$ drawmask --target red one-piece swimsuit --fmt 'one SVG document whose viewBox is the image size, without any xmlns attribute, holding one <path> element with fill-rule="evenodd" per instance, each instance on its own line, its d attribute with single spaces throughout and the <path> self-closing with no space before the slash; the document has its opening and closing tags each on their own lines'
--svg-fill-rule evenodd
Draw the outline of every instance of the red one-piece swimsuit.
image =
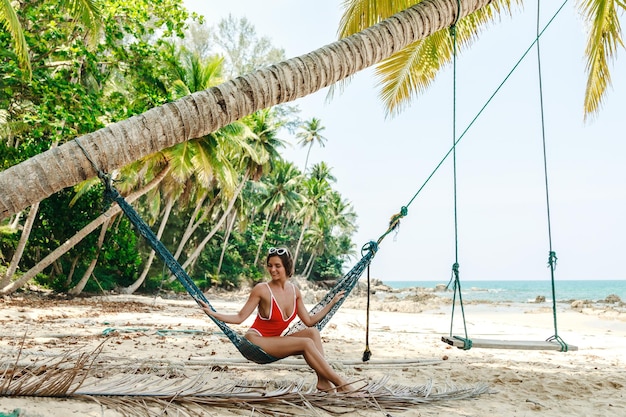
<svg viewBox="0 0 626 417">
<path fill-rule="evenodd" d="M 261 336 L 266 337 L 280 336 L 295 318 L 297 314 L 296 301 L 296 296 L 295 287 L 291 284 L 293 292 L 294 304 L 294 309 L 292 315 L 285 319 L 283 312 L 277 302 L 268 283 L 264 283 L 270 291 L 271 307 L 269 317 L 266 318 L 262 317 L 260 313 L 257 313 L 257 317 L 250 328 Z"/>
</svg>

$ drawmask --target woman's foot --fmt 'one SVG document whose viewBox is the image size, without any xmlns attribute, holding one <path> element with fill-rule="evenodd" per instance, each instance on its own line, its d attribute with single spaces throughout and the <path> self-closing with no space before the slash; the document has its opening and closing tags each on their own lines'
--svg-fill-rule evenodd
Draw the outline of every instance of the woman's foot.
<svg viewBox="0 0 626 417">
<path fill-rule="evenodd" d="M 323 392 L 335 392 L 335 388 L 330 381 L 326 380 L 318 379 L 318 381 L 316 387 L 318 391 Z"/>
</svg>

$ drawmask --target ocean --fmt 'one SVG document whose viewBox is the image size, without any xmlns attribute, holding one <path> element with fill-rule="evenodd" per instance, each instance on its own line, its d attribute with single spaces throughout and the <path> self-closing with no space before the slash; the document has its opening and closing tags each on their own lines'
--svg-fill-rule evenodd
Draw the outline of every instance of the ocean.
<svg viewBox="0 0 626 417">
<path fill-rule="evenodd" d="M 552 293 L 551 282 L 538 280 L 526 281 L 504 281 L 461 281 L 462 297 L 464 301 L 509 302 L 534 302 L 538 296 L 543 296 L 547 301 L 552 302 Z M 601 301 L 610 295 L 617 295 L 622 301 L 626 303 L 626 280 L 557 280 L 555 286 L 556 302 L 563 301 L 580 300 Z M 416 287 L 433 288 L 441 284 L 445 285 L 449 282 L 429 281 L 383 281 L 385 285 L 395 289 L 407 289 Z M 435 294 L 445 297 L 452 297 L 453 291 L 447 292 L 438 292 Z"/>
</svg>

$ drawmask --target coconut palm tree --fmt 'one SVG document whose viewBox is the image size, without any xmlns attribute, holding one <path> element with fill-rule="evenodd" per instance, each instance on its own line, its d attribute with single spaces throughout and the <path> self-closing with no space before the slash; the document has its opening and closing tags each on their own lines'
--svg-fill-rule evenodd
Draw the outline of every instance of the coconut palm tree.
<svg viewBox="0 0 626 417">
<path fill-rule="evenodd" d="M 283 209 L 290 211 L 295 210 L 302 197 L 298 192 L 297 188 L 302 178 L 301 172 L 297 169 L 293 163 L 281 160 L 276 163 L 274 170 L 268 176 L 264 177 L 264 181 L 259 184 L 260 192 L 263 197 L 260 203 L 260 211 L 265 214 L 265 227 L 259 242 L 255 257 L 254 264 L 256 265 L 259 260 L 260 255 L 264 242 L 273 219 L 280 214 Z"/>
<path fill-rule="evenodd" d="M 301 230 L 294 253 L 294 265 L 297 269 L 298 263 L 298 258 L 305 233 L 311 224 L 315 223 L 322 214 L 327 197 L 332 191 L 332 190 L 327 180 L 313 177 L 308 177 L 302 184 L 303 189 L 302 191 L 303 197 L 299 211 L 298 216 L 302 223 Z"/>
<path fill-rule="evenodd" d="M 321 123 L 320 119 L 313 117 L 310 121 L 306 121 L 300 126 L 301 130 L 295 134 L 298 140 L 298 144 L 303 147 L 307 147 L 307 153 L 304 168 L 304 172 L 306 172 L 311 149 L 314 143 L 318 143 L 323 148 L 327 139 L 320 133 L 326 128 Z"/>
<path fill-rule="evenodd" d="M 360 32 L 314 51 L 253 72 L 200 92 L 193 94 L 83 136 L 31 158 L 0 173 L 0 219 L 7 217 L 56 192 L 95 176 L 97 172 L 76 142 L 80 142 L 88 154 L 93 156 L 100 170 L 110 172 L 153 153 L 191 139 L 202 137 L 255 111 L 305 96 L 346 78 L 389 57 L 411 44 L 453 24 L 458 18 L 462 18 L 491 3 L 495 0 L 429 0 L 425 0 L 404 11 Z"/>
<path fill-rule="evenodd" d="M 381 87 L 380 96 L 389 114 L 396 115 L 408 106 L 412 99 L 427 89 L 441 69 L 451 62 L 453 51 L 450 31 L 441 30 L 426 38 L 417 40 L 379 63 L 375 70 Z M 584 102 L 585 118 L 598 112 L 605 97 L 607 88 L 611 83 L 609 63 L 615 58 L 619 46 L 624 47 L 618 13 L 626 11 L 626 4 L 621 0 L 583 0 L 578 3 L 579 10 L 588 30 L 588 40 L 586 50 L 588 76 Z M 345 9 L 341 19 L 339 31 L 340 37 L 350 36 L 420 2 L 420 0 L 347 0 L 344 4 Z M 459 51 L 468 48 L 475 41 L 482 30 L 502 14 L 513 14 L 513 6 L 521 6 L 524 0 L 494 0 L 490 6 L 482 9 L 458 22 L 456 34 Z M 467 2 L 460 2 L 463 8 L 468 7 Z"/>
<path fill-rule="evenodd" d="M 225 167 L 219 160 L 217 152 L 206 155 L 207 147 L 203 146 L 203 142 L 210 141 L 210 138 L 201 138 L 173 146 L 165 151 L 166 157 L 172 168 L 168 177 L 162 183 L 163 194 L 158 192 L 151 198 L 156 204 L 150 205 L 156 208 L 160 207 L 161 195 L 165 198 L 165 207 L 156 237 L 161 239 L 175 203 L 181 204 L 181 200 L 187 200 L 192 196 L 197 194 L 198 189 L 205 190 L 213 181 L 216 172 Z M 210 56 L 202 59 L 198 54 L 181 47 L 170 66 L 170 72 L 175 76 L 171 87 L 173 97 L 179 98 L 200 90 L 206 89 L 223 81 L 221 71 L 224 60 L 218 56 Z M 121 293 L 131 294 L 137 290 L 146 279 L 156 254 L 154 250 L 151 250 L 140 275 L 130 286 L 118 289 Z M 206 195 L 206 191 L 200 191 L 200 195 Z M 180 199 L 184 193 L 187 199 Z M 173 44 L 167 47 L 174 48 Z"/>
</svg>

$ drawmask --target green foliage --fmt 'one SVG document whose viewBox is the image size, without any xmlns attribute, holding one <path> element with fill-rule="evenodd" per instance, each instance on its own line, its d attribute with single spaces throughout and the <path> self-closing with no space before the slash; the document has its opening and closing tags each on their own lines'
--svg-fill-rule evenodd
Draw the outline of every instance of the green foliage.
<svg viewBox="0 0 626 417">
<path fill-rule="evenodd" d="M 314 261 L 314 266 L 309 279 L 315 281 L 336 280 L 343 275 L 343 261 L 335 256 L 322 255 Z"/>
<path fill-rule="evenodd" d="M 100 6 L 102 29 L 96 43 L 91 42 L 94 31 L 71 18 L 53 2 L 37 0 L 19 3 L 18 15 L 23 25 L 32 65 L 32 78 L 24 77 L 7 34 L 0 29 L 0 171 L 49 149 L 53 145 L 99 129 L 112 122 L 125 119 L 176 98 L 174 85 L 185 80 L 187 89 L 205 88 L 220 79 L 221 61 L 214 50 L 208 51 L 190 70 L 199 69 L 210 61 L 213 78 L 202 84 L 180 76 L 185 64 L 173 38 L 183 36 L 188 16 L 181 0 L 104 0 Z M 190 269 L 191 278 L 203 289 L 215 286 L 226 288 L 239 287 L 265 279 L 265 256 L 270 246 L 288 246 L 294 251 L 302 231 L 306 230 L 300 251 L 301 259 L 317 258 L 311 278 L 326 279 L 340 277 L 343 261 L 349 255 L 354 221 L 332 188 L 334 181 L 329 168 L 312 169 L 310 177 L 304 176 L 293 164 L 282 160 L 279 150 L 286 143 L 279 135 L 300 122 L 296 110 L 283 108 L 260 111 L 205 138 L 198 138 L 197 151 L 184 176 L 179 168 L 184 161 L 176 151 L 168 150 L 154 160 L 168 159 L 172 170 L 161 186 L 138 204 L 138 213 L 152 224 L 158 223 L 167 198 L 176 198 L 176 203 L 161 240 L 173 252 L 179 245 L 199 195 L 208 194 L 201 213 L 209 214 L 187 243 L 180 259 L 182 264 L 220 219 L 242 177 L 253 179 L 235 201 L 236 225 L 231 234 L 218 272 L 225 236 L 223 229 L 213 237 Z M 84 291 L 97 293 L 131 285 L 137 278 L 150 249 L 129 224 L 124 216 L 110 224 L 100 254 L 97 247 L 98 229 L 85 238 L 36 278 L 38 284 L 64 292 L 82 277 L 93 258 L 98 254 L 98 263 Z M 85 188 L 77 199 L 74 190 L 63 190 L 42 202 L 20 266 L 21 271 L 27 270 L 103 212 L 108 203 L 103 201 L 101 187 Z M 217 38 L 225 50 L 238 53 L 228 67 L 235 73 L 279 59 L 282 51 L 271 46 L 265 38 L 257 39 L 253 29 L 244 21 L 225 21 Z M 141 291 L 152 293 L 160 289 L 185 291 L 178 283 L 168 284 L 169 271 L 164 271 L 162 261 L 157 260 L 152 265 Z M 128 169 L 125 190 L 136 189 L 154 176 L 162 166 L 143 161 Z M 7 258 L 14 250 L 20 234 L 0 234 L 0 252 Z M 240 33 L 250 38 L 230 41 L 228 33 Z M 254 263 L 260 245 L 260 260 Z"/>
<path fill-rule="evenodd" d="M 99 267 L 102 271 L 101 278 L 106 283 L 111 282 L 112 287 L 107 285 L 106 289 L 111 289 L 115 286 L 127 286 L 133 283 L 137 278 L 142 261 L 138 249 L 138 237 L 134 229 L 126 217 L 122 217 L 112 228 L 109 228 L 100 256 Z M 111 278 L 105 280 L 105 277 Z"/>
<path fill-rule="evenodd" d="M 0 226 L 0 268 L 3 263 L 9 263 L 16 248 L 20 238 L 20 234 L 16 231 L 9 228 L 10 227 Z"/>
</svg>

